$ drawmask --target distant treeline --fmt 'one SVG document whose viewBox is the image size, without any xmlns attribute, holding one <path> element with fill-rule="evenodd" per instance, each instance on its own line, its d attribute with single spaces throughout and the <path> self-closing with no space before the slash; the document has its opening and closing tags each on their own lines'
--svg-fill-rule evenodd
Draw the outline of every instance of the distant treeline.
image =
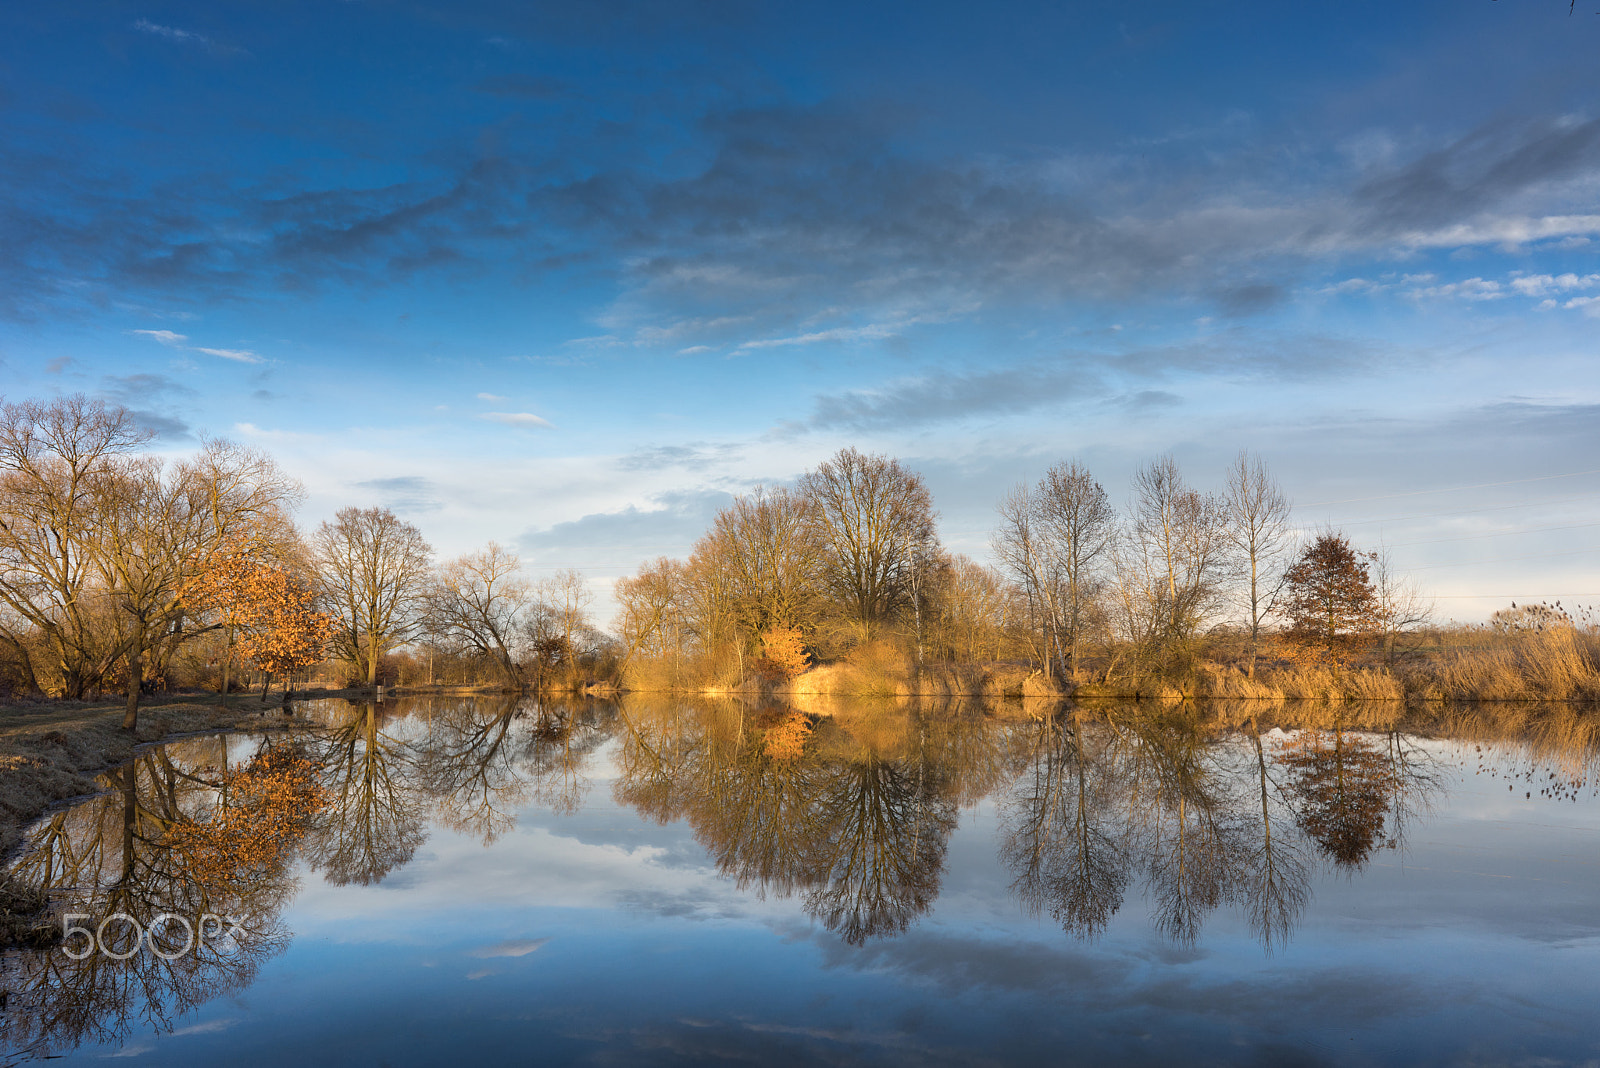
<svg viewBox="0 0 1600 1068">
<path fill-rule="evenodd" d="M 1383 552 L 1362 551 L 1332 530 L 1305 539 L 1293 528 L 1290 503 L 1259 458 L 1242 452 L 1214 494 L 1190 486 L 1171 457 L 1159 457 L 1138 472 L 1122 510 L 1083 464 L 1066 460 L 999 501 L 989 567 L 940 545 L 933 502 L 923 479 L 895 459 L 846 448 L 786 486 L 758 487 L 721 511 L 685 560 L 657 559 L 615 585 L 620 612 L 609 635 L 592 622 L 590 587 L 575 570 L 530 583 L 515 554 L 496 544 L 440 564 L 419 529 L 383 509 L 347 508 L 306 534 L 292 520 L 304 492 L 264 452 L 210 439 L 188 460 L 162 461 L 126 410 L 81 397 L 0 405 L 0 690 L 73 698 L 125 691 L 131 728 L 142 692 L 177 687 L 293 686 L 297 678 L 372 688 L 375 684 L 901 694 L 918 693 L 1207 695 L 1237 697 L 1600 697 L 1596 628 L 1556 606 L 1511 607 L 1483 628 L 1434 628 L 1426 600 L 1397 575 Z"/>
</svg>

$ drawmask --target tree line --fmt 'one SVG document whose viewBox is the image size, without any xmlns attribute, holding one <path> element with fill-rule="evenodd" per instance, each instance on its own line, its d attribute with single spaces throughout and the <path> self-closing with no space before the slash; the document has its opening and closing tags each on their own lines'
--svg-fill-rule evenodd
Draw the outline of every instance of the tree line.
<svg viewBox="0 0 1600 1068">
<path fill-rule="evenodd" d="M 1215 494 L 1192 487 L 1171 456 L 1158 457 L 1134 474 L 1128 506 L 1121 510 L 1086 466 L 1072 459 L 1051 466 L 1037 482 L 1017 486 L 1002 497 L 990 541 L 994 564 L 988 567 L 940 546 L 930 495 L 922 478 L 895 459 L 847 448 L 800 477 L 794 487 L 758 488 L 725 508 L 685 560 L 659 558 L 617 584 L 619 641 L 637 678 L 729 685 L 754 671 L 789 676 L 809 661 L 849 657 L 855 649 L 890 646 L 913 665 L 1011 661 L 1028 665 L 1051 685 L 1132 677 L 1183 677 L 1225 637 L 1249 677 L 1263 656 L 1339 664 L 1378 638 L 1392 659 L 1397 636 L 1428 621 L 1428 604 L 1397 576 L 1384 553 L 1358 551 L 1337 531 L 1304 538 L 1294 525 L 1290 500 L 1259 457 L 1241 451 Z M 773 654 L 800 642 L 807 657 Z"/>
<path fill-rule="evenodd" d="M 565 571 L 540 584 L 522 578 L 516 555 L 496 544 L 439 565 L 421 531 L 385 509 L 345 508 L 304 536 L 292 520 L 305 491 L 264 452 L 221 439 L 206 439 L 191 457 L 169 461 L 146 450 L 152 437 L 121 407 L 75 395 L 51 401 L 0 402 L 0 688 L 80 700 L 110 690 L 126 692 L 125 727 L 135 728 L 142 694 L 181 682 L 206 682 L 225 693 L 235 685 L 234 666 L 285 684 L 331 656 L 348 667 L 348 682 L 375 686 L 386 658 L 406 644 L 472 663 L 511 685 L 571 678 L 603 659 L 609 643 L 588 621 L 589 593 L 580 574 Z"/>
<path fill-rule="evenodd" d="M 1250 696 L 1258 663 L 1337 673 L 1355 662 L 1390 674 L 1429 622 L 1429 605 L 1380 552 L 1362 551 L 1336 530 L 1306 535 L 1295 527 L 1290 499 L 1259 457 L 1241 451 L 1212 493 L 1192 485 L 1171 455 L 1155 458 L 1136 472 L 1121 505 L 1082 462 L 1066 459 L 1000 497 L 990 538 L 991 565 L 944 548 L 927 482 L 898 459 L 846 447 L 786 485 L 757 486 L 722 509 L 685 559 L 657 558 L 615 584 L 618 612 L 610 634 L 593 625 L 590 586 L 576 570 L 532 582 L 514 552 L 495 543 L 442 563 L 417 527 L 381 508 L 347 508 L 305 533 L 293 521 L 305 491 L 263 451 L 209 438 L 187 459 L 162 459 L 126 410 L 80 396 L 0 405 L 0 689 L 73 698 L 124 691 L 130 729 L 143 693 L 176 685 L 204 685 L 228 694 L 247 675 L 262 686 L 292 683 L 331 657 L 345 684 L 370 688 L 388 681 L 569 689 L 595 683 L 641 689 L 746 689 L 781 684 L 820 663 L 892 665 L 902 679 L 946 671 L 952 692 L 981 692 L 969 677 L 975 664 L 1033 693 L 1191 679 L 1222 664 L 1235 696 Z M 1527 647 L 1510 669 L 1491 657 L 1442 674 L 1438 686 L 1471 689 L 1529 667 L 1567 634 L 1517 637 Z M 1567 690 L 1599 683 L 1586 630 L 1573 647 Z"/>
</svg>

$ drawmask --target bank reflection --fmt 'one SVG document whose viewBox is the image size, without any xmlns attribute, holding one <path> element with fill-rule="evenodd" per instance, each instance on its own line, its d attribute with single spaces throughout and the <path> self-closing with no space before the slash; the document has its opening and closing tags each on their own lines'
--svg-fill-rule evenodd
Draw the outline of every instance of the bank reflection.
<svg viewBox="0 0 1600 1068">
<path fill-rule="evenodd" d="M 137 1028 L 161 1031 L 208 999 L 242 990 L 291 937 L 279 917 L 296 890 L 295 867 L 335 885 L 378 885 L 414 861 L 436 825 L 490 845 L 507 837 L 527 812 L 578 813 L 591 800 L 596 779 L 610 778 L 613 800 L 660 824 L 684 820 L 720 875 L 749 893 L 787 900 L 850 946 L 905 934 L 936 907 L 962 808 L 987 802 L 998 820 L 997 855 L 1014 902 L 1078 940 L 1101 938 L 1131 901 L 1143 905 L 1154 931 L 1180 945 L 1193 945 L 1219 910 L 1232 909 L 1266 952 L 1290 943 L 1321 877 L 1357 875 L 1426 816 L 1444 781 L 1435 746 L 1402 729 L 1399 715 L 1365 719 L 1356 708 L 1277 714 L 1276 723 L 1191 705 L 995 706 L 857 700 L 814 706 L 636 695 L 619 702 L 474 698 L 391 703 L 330 701 L 301 705 L 291 727 L 254 739 L 198 739 L 150 749 L 103 779 L 105 792 L 33 826 L 10 875 L 20 884 L 50 892 L 54 916 L 133 917 L 148 934 L 136 953 L 132 924 L 112 923 L 102 933 L 103 953 L 6 951 L 1 969 L 0 1039 L 8 1050 L 41 1056 L 89 1041 L 115 1044 Z M 1570 793 L 1591 780 L 1599 734 L 1579 716 L 1534 740 L 1467 719 L 1459 731 L 1483 748 L 1499 746 L 1528 787 Z M 226 929 L 194 930 L 205 915 L 230 918 Z"/>
<path fill-rule="evenodd" d="M 282 951 L 290 938 L 279 917 L 296 886 L 290 870 L 296 844 L 323 804 L 317 769 L 297 742 L 282 740 L 268 744 L 244 765 L 230 768 L 228 747 L 223 739 L 205 739 L 153 748 L 101 780 L 107 791 L 33 827 L 10 874 L 20 884 L 50 892 L 55 914 L 89 930 L 48 951 L 5 953 L 0 1040 L 13 1055 L 46 1056 L 88 1041 L 118 1043 L 136 1027 L 166 1032 L 178 1018 L 208 1000 L 248 987 L 263 961 Z"/>
</svg>

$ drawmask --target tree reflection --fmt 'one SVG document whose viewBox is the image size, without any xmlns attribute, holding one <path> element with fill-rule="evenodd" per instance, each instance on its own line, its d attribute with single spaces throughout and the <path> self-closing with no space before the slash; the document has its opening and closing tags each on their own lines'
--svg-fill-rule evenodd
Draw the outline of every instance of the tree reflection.
<svg viewBox="0 0 1600 1068">
<path fill-rule="evenodd" d="M 1120 729 L 1131 749 L 1132 823 L 1143 850 L 1148 892 L 1153 899 L 1153 918 L 1158 930 L 1181 944 L 1193 944 L 1207 915 L 1223 904 L 1237 899 L 1242 894 L 1246 855 L 1245 836 L 1228 803 L 1227 784 L 1219 780 L 1208 737 L 1192 720 L 1179 716 L 1135 715 Z"/>
<path fill-rule="evenodd" d="M 1274 786 L 1269 773 L 1269 764 L 1259 729 L 1252 723 L 1251 743 L 1255 760 L 1255 783 L 1258 802 L 1259 838 L 1250 851 L 1244 889 L 1248 920 L 1255 935 L 1269 953 L 1286 945 L 1309 899 L 1310 874 L 1303 848 L 1284 823 L 1283 806 L 1273 799 Z"/>
<path fill-rule="evenodd" d="M 1284 748 L 1281 759 L 1290 772 L 1289 789 L 1296 802 L 1298 825 L 1337 866 L 1359 870 L 1378 846 L 1386 844 L 1385 821 L 1398 785 L 1395 767 L 1385 751 L 1369 739 L 1352 736 L 1338 728 L 1332 731 L 1305 731 Z"/>
<path fill-rule="evenodd" d="M 1383 846 L 1394 846 L 1437 788 L 1434 760 L 1413 735 L 1331 729 L 1280 735 L 1187 708 L 1028 709 L 1031 718 L 1003 718 L 970 708 L 839 702 L 823 714 L 782 704 L 630 697 L 617 706 L 591 701 L 478 699 L 386 708 L 371 702 L 307 707 L 314 724 L 269 748 L 277 755 L 239 767 L 218 739 L 153 748 L 105 779 L 110 791 L 34 826 L 14 874 L 25 885 L 50 890 L 58 910 L 102 918 L 121 911 L 149 926 L 162 913 L 248 917 L 234 938 L 214 937 L 188 954 L 70 959 L 63 952 L 9 954 L 4 963 L 3 1038 L 11 1049 L 46 1053 L 87 1040 L 117 1042 L 137 1024 L 161 1029 L 208 998 L 242 989 L 289 937 L 277 918 L 293 886 L 289 865 L 294 850 L 333 884 L 371 885 L 413 860 L 431 820 L 488 844 L 507 835 L 531 806 L 572 814 L 585 802 L 596 752 L 607 743 L 616 800 L 661 823 L 684 819 L 720 874 L 745 891 L 796 899 L 806 913 L 851 946 L 903 933 L 936 905 L 960 808 L 996 798 L 1001 858 L 1018 901 L 1076 938 L 1098 938 L 1122 915 L 1130 895 L 1142 890 L 1156 931 L 1181 944 L 1193 944 L 1216 909 L 1232 905 L 1268 952 L 1287 944 L 1309 902 L 1316 871 L 1357 871 Z M 181 925 L 159 924 L 154 943 L 166 953 L 186 941 Z M 111 924 L 107 948 L 131 946 L 132 927 Z"/>
<path fill-rule="evenodd" d="M 1102 750 L 1105 738 L 1086 740 L 1089 723 L 1063 715 L 1036 722 L 1031 761 L 1019 782 L 1019 790 L 1005 807 L 1008 829 L 1001 846 L 1002 858 L 1014 875 L 1012 890 L 1032 913 L 1047 911 L 1069 933 L 1090 939 L 1102 932 L 1120 906 L 1132 877 L 1132 865 L 1124 840 L 1126 828 L 1115 821 L 1115 798 L 1124 785 L 1116 778 L 1114 764 Z"/>
<path fill-rule="evenodd" d="M 252 981 L 261 962 L 284 949 L 289 937 L 277 917 L 296 886 L 289 873 L 295 840 L 321 799 L 298 750 L 270 748 L 243 770 L 229 771 L 224 740 L 212 739 L 153 748 L 103 779 L 110 791 L 44 821 L 32 831 L 13 870 L 12 877 L 51 894 L 57 914 L 88 916 L 77 923 L 94 929 L 116 913 L 133 918 L 149 933 L 141 949 L 133 925 L 116 919 L 100 930 L 105 952 L 92 952 L 77 961 L 60 947 L 42 952 L 9 952 L 5 958 L 0 1040 L 12 1051 L 42 1056 L 89 1041 L 118 1043 L 137 1025 L 170 1031 L 174 1020 L 211 998 L 241 990 Z M 223 843 L 234 862 L 223 866 L 206 843 Z M 212 921 L 196 932 L 207 914 L 231 919 Z M 293 764 L 295 775 L 279 774 Z"/>
<path fill-rule="evenodd" d="M 304 845 L 307 862 L 334 885 L 358 884 L 367 885 L 381 881 L 390 871 L 409 862 L 425 838 L 423 799 L 417 783 L 413 746 L 382 728 L 389 719 L 373 701 L 353 702 L 333 716 L 333 722 L 315 736 L 314 750 L 324 770 L 329 797 L 327 811 Z"/>
<path fill-rule="evenodd" d="M 890 761 L 869 752 L 860 759 L 828 770 L 817 802 L 818 886 L 806 895 L 805 909 L 851 944 L 858 945 L 875 936 L 904 932 L 913 918 L 929 910 L 939 891 L 946 843 L 956 824 L 955 804 L 944 794 L 943 768 L 918 758 L 908 762 Z"/>
</svg>

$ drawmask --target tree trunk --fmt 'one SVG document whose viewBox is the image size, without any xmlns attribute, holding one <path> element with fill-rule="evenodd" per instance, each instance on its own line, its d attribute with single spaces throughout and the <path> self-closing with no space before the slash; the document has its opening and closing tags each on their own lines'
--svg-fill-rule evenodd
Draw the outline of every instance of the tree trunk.
<svg viewBox="0 0 1600 1068">
<path fill-rule="evenodd" d="M 378 639 L 374 628 L 369 625 L 368 636 L 368 672 L 367 687 L 376 690 L 378 665 Z"/>
<path fill-rule="evenodd" d="M 224 650 L 221 680 L 221 696 L 222 704 L 226 708 L 228 700 L 231 679 L 230 675 L 231 663 L 231 652 L 233 632 L 232 626 L 227 626 L 224 631 Z"/>
<path fill-rule="evenodd" d="M 143 654 L 142 641 L 137 639 L 126 655 L 128 670 L 127 701 L 125 714 L 122 726 L 124 730 L 131 731 L 136 730 L 140 695 L 143 678 Z"/>
</svg>

